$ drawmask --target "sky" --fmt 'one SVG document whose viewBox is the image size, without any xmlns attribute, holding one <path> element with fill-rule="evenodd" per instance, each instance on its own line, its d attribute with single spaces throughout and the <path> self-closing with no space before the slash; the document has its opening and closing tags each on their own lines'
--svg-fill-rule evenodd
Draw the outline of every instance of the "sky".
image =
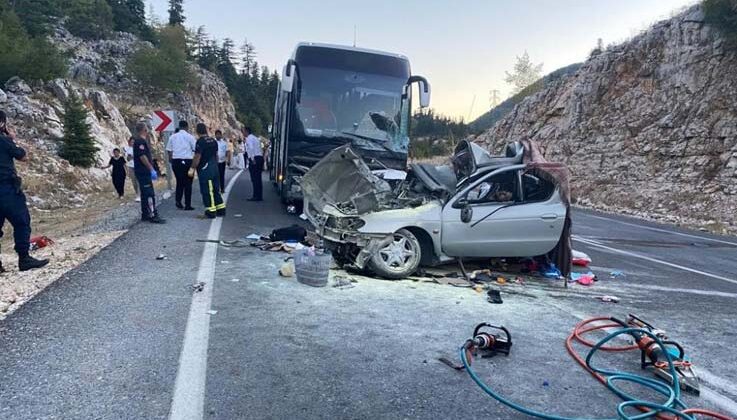
<svg viewBox="0 0 737 420">
<path fill-rule="evenodd" d="M 499 90 L 501 99 L 510 95 L 510 86 L 504 81 L 505 73 L 513 68 L 517 56 L 527 51 L 533 63 L 544 63 L 543 74 L 572 63 L 585 60 L 600 37 L 605 45 L 620 43 L 637 34 L 656 21 L 670 17 L 697 0 L 360 0 L 262 1 L 242 0 L 184 0 L 185 26 L 194 28 L 204 25 L 211 36 L 219 39 L 232 38 L 239 46 L 246 38 L 256 47 L 258 64 L 280 70 L 299 41 L 322 42 L 349 45 L 353 44 L 355 28 L 357 46 L 405 54 L 409 58 L 413 73 L 425 76 L 432 85 L 432 108 L 445 115 L 470 121 L 490 109 L 490 90 Z M 168 16 L 168 0 L 149 0 L 149 7 L 164 22 Z"/>
</svg>

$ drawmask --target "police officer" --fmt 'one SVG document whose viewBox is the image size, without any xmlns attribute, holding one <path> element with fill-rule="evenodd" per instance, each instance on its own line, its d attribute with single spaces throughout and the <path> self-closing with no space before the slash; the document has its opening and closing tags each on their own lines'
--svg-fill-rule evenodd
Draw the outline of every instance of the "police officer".
<svg viewBox="0 0 737 420">
<path fill-rule="evenodd" d="M 158 224 L 162 224 L 166 221 L 159 217 L 156 205 L 155 192 L 153 182 L 159 177 L 153 165 L 153 161 L 148 140 L 149 131 L 147 125 L 143 122 L 138 122 L 135 128 L 135 139 L 133 144 L 134 164 L 134 170 L 141 195 L 141 202 L 142 220 Z"/>
<path fill-rule="evenodd" d="M 16 171 L 14 160 L 27 161 L 28 155 L 25 150 L 15 144 L 15 132 L 7 123 L 7 118 L 4 112 L 0 110 L 0 237 L 4 236 L 2 230 L 6 219 L 13 227 L 14 232 L 15 250 L 19 257 L 18 262 L 19 270 L 24 271 L 42 267 L 49 263 L 48 259 L 40 260 L 29 256 L 30 246 L 31 222 L 30 214 L 26 204 L 26 198 L 21 188 L 21 180 Z M 0 260 L 0 273 L 5 271 Z"/>
<path fill-rule="evenodd" d="M 188 177 L 193 178 L 196 170 L 199 179 L 200 189 L 205 209 L 205 216 L 212 219 L 218 216 L 225 216 L 226 212 L 226 208 L 220 192 L 219 179 L 218 156 L 218 144 L 216 140 L 208 136 L 207 126 L 200 122 L 196 127 L 196 133 L 199 137 L 196 143 L 195 152 L 192 165 L 188 172 Z"/>
</svg>

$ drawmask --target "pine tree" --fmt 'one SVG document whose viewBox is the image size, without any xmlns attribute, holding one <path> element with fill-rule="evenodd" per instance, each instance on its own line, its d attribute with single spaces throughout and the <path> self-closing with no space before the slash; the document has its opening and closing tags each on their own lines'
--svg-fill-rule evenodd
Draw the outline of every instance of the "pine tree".
<svg viewBox="0 0 737 420">
<path fill-rule="evenodd" d="M 88 111 L 77 95 L 72 93 L 65 105 L 64 119 L 64 135 L 60 152 L 60 156 L 68 161 L 71 165 L 89 168 L 95 164 L 95 157 L 96 153 L 99 149 L 96 145 L 90 133 L 90 126 L 87 122 Z"/>
<path fill-rule="evenodd" d="M 186 19 L 184 15 L 183 4 L 183 0 L 169 0 L 169 10 L 168 8 L 169 16 L 169 25 L 173 26 L 178 25 L 182 25 Z"/>
<path fill-rule="evenodd" d="M 537 83 L 541 77 L 541 75 L 543 64 L 533 64 L 526 50 L 522 56 L 518 56 L 515 64 L 513 73 L 505 72 L 506 75 L 505 80 L 507 83 L 512 85 L 512 95 L 517 94 L 527 87 Z"/>
<path fill-rule="evenodd" d="M 255 47 L 246 39 L 245 39 L 240 51 L 241 55 L 241 70 L 242 74 L 250 75 L 252 69 L 256 64 L 256 57 L 257 55 Z"/>
</svg>

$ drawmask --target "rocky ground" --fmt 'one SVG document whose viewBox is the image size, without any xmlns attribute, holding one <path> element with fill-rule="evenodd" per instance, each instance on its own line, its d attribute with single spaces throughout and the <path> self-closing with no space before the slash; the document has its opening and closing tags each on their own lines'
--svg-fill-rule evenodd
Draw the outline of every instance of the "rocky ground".
<svg viewBox="0 0 737 420">
<path fill-rule="evenodd" d="M 501 151 L 504 143 L 529 137 L 541 144 L 549 160 L 565 162 L 570 167 L 573 199 L 580 206 L 677 223 L 693 224 L 718 233 L 737 232 L 737 116 L 737 51 L 726 46 L 717 31 L 705 23 L 700 7 L 696 5 L 671 19 L 660 22 L 645 32 L 622 44 L 595 51 L 576 73 L 557 82 L 524 100 L 507 116 L 475 140 L 495 151 Z"/>
</svg>

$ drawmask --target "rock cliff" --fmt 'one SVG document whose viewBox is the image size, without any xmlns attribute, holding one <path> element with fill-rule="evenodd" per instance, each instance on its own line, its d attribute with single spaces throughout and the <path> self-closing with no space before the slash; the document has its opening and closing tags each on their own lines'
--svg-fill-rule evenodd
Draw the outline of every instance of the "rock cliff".
<svg viewBox="0 0 737 420">
<path fill-rule="evenodd" d="M 705 23 L 700 6 L 694 6 L 671 19 L 657 23 L 645 32 L 624 43 L 593 54 L 576 73 L 556 82 L 520 103 L 512 112 L 475 140 L 499 151 L 504 143 L 523 138 L 531 138 L 543 145 L 547 158 L 567 163 L 571 169 L 574 200 L 580 205 L 677 222 L 695 223 L 719 232 L 737 231 L 737 77 L 737 51 L 729 49 L 716 30 Z"/>
<path fill-rule="evenodd" d="M 199 83 L 183 93 L 154 99 L 136 94 L 135 84 L 125 72 L 126 59 L 143 43 L 128 33 L 118 33 L 110 40 L 86 41 L 73 37 L 60 26 L 53 36 L 54 43 L 69 56 L 69 72 L 66 78 L 54 80 L 44 84 L 30 84 L 17 78 L 9 80 L 0 92 L 0 106 L 8 115 L 18 134 L 18 142 L 30 151 L 33 157 L 30 163 L 18 165 L 31 207 L 48 210 L 82 205 L 88 193 L 111 190 L 108 172 L 93 168 L 86 170 L 73 167 L 58 156 L 59 141 L 63 134 L 63 105 L 72 91 L 81 97 L 89 111 L 88 122 L 100 149 L 96 160 L 102 165 L 106 164 L 113 147 L 123 147 L 130 135 L 130 129 L 137 121 L 146 120 L 154 109 L 174 109 L 180 118 L 186 118 L 192 122 L 205 122 L 210 127 L 223 129 L 226 135 L 234 135 L 240 127 L 226 87 L 216 75 L 198 68 Z M 156 139 L 154 148 L 162 155 L 164 146 Z"/>
</svg>

